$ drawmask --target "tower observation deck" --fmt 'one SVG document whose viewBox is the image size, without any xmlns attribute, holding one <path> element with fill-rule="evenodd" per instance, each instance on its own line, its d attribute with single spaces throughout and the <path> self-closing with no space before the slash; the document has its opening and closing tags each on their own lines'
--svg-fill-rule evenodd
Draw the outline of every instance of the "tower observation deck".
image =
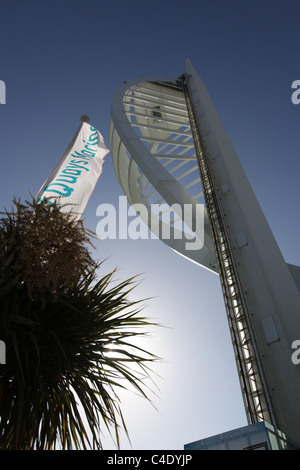
<svg viewBox="0 0 300 470">
<path fill-rule="evenodd" d="M 155 227 L 156 233 L 173 250 L 219 275 L 246 413 L 249 424 L 266 421 L 300 444 L 300 368 L 291 361 L 293 341 L 300 340 L 300 313 L 299 268 L 287 264 L 284 259 L 203 82 L 187 59 L 184 73 L 176 79 L 156 77 L 142 78 L 126 82 L 117 90 L 113 100 L 110 131 L 110 146 L 116 175 L 128 200 L 151 230 Z M 202 233 L 196 232 L 198 206 L 203 208 Z M 185 242 L 189 231 L 194 233 L 196 242 L 192 248 Z M 189 220 L 183 220 L 183 209 L 187 205 L 192 208 Z M 157 203 L 165 209 L 154 216 L 150 209 Z M 168 237 L 160 236 L 166 223 L 170 228 Z M 149 210 L 138 210 L 141 205 Z M 178 221 L 183 223 L 178 229 Z"/>
</svg>

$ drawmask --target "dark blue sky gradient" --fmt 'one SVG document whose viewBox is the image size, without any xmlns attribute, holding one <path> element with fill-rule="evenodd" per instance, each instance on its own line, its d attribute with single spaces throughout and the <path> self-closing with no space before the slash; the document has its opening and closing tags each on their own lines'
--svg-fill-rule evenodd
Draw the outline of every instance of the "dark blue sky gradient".
<svg viewBox="0 0 300 470">
<path fill-rule="evenodd" d="M 61 156 L 79 125 L 81 114 L 88 114 L 91 122 L 103 135 L 108 147 L 110 108 L 115 90 L 123 81 L 138 77 L 157 76 L 178 77 L 183 71 L 187 55 L 205 83 L 287 261 L 300 265 L 299 234 L 299 151 L 300 107 L 291 103 L 291 83 L 300 78 L 299 38 L 300 4 L 299 0 L 193 0 L 111 1 L 43 0 L 0 0 L 0 80 L 6 81 L 7 103 L 0 106 L 0 142 L 1 148 L 0 207 L 10 208 L 13 196 L 28 198 L 28 191 L 35 195 Z M 143 312 L 169 327 L 154 333 L 150 348 L 166 358 L 166 363 L 160 366 L 159 395 L 154 401 L 158 411 L 145 403 L 125 394 L 122 398 L 134 449 L 182 449 L 185 443 L 235 428 L 246 424 L 218 277 L 171 252 L 162 242 L 153 240 L 96 240 L 95 258 L 109 258 L 102 268 L 105 272 L 118 265 L 120 279 L 141 272 L 144 278 L 135 295 L 144 297 L 155 296 Z M 86 209 L 86 225 L 95 232 L 97 223 L 96 208 L 101 203 L 117 204 L 121 190 L 114 174 L 109 153 L 102 175 Z M 122 444 L 125 449 L 128 445 L 125 437 Z M 107 448 L 114 448 L 108 439 Z"/>
</svg>

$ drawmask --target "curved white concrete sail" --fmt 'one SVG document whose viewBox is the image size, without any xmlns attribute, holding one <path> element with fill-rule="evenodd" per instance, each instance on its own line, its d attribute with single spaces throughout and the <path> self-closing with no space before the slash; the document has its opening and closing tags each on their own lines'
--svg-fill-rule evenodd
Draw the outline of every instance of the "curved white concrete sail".
<svg viewBox="0 0 300 470">
<path fill-rule="evenodd" d="M 248 422 L 269 421 L 296 442 L 300 443 L 300 370 L 292 361 L 292 345 L 300 339 L 300 315 L 299 268 L 286 263 L 204 84 L 187 58 L 184 72 L 178 79 L 166 78 L 143 78 L 124 83 L 117 91 L 113 101 L 110 134 L 111 151 L 116 174 L 130 204 L 140 203 L 150 206 L 153 197 L 169 206 L 205 202 L 205 230 L 204 245 L 200 250 L 189 251 L 175 229 L 170 240 L 163 240 L 174 250 L 203 266 L 219 274 L 222 288 Z"/>
<path fill-rule="evenodd" d="M 197 161 L 182 86 L 173 79 L 152 77 L 133 80 L 124 84 L 117 90 L 113 102 L 111 115 L 110 138 L 111 153 L 116 174 L 121 186 L 131 205 L 142 204 L 148 208 L 148 218 L 143 211 L 139 215 L 156 235 L 160 224 L 160 236 L 166 244 L 180 254 L 213 271 L 217 271 L 217 267 L 209 223 L 203 204 L 204 203 Z M 204 211 L 204 225 L 203 230 L 204 240 L 198 240 L 198 244 L 201 248 L 196 250 L 197 244 L 187 240 L 185 235 L 196 226 L 196 206 Z M 190 219 L 193 226 L 185 227 L 186 231 L 180 229 L 181 222 L 189 223 L 184 218 L 184 205 L 193 208 Z M 172 228 L 169 236 L 162 238 L 161 232 L 168 232 L 166 225 L 169 215 Z M 154 211 L 150 219 L 151 209 L 160 206 L 164 213 L 156 218 Z M 174 218 L 172 208 L 178 208 L 177 214 Z"/>
</svg>

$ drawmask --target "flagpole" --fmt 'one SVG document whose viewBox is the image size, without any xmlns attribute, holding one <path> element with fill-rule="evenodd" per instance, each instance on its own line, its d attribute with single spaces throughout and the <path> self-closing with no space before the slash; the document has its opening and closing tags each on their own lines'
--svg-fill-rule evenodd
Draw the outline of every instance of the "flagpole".
<svg viewBox="0 0 300 470">
<path fill-rule="evenodd" d="M 82 115 L 80 119 L 82 121 L 80 122 L 84 122 L 88 123 L 89 121 L 89 117 L 86 115 Z"/>
</svg>

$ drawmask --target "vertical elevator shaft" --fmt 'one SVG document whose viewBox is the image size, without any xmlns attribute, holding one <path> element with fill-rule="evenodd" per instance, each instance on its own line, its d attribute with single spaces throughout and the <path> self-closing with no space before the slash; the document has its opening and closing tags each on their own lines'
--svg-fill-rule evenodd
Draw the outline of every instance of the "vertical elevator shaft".
<svg viewBox="0 0 300 470">
<path fill-rule="evenodd" d="M 252 331 L 251 321 L 244 292 L 239 277 L 237 265 L 226 228 L 226 224 L 219 205 L 217 195 L 215 190 L 208 157 L 199 130 L 197 115 L 197 110 L 194 108 L 189 88 L 189 75 L 182 75 L 182 83 L 192 131 L 202 184 L 206 207 L 210 222 L 219 269 L 219 273 L 234 351 L 248 422 L 252 424 L 261 421 L 267 421 L 275 426 L 277 425 L 267 387 L 261 362 Z"/>
</svg>

